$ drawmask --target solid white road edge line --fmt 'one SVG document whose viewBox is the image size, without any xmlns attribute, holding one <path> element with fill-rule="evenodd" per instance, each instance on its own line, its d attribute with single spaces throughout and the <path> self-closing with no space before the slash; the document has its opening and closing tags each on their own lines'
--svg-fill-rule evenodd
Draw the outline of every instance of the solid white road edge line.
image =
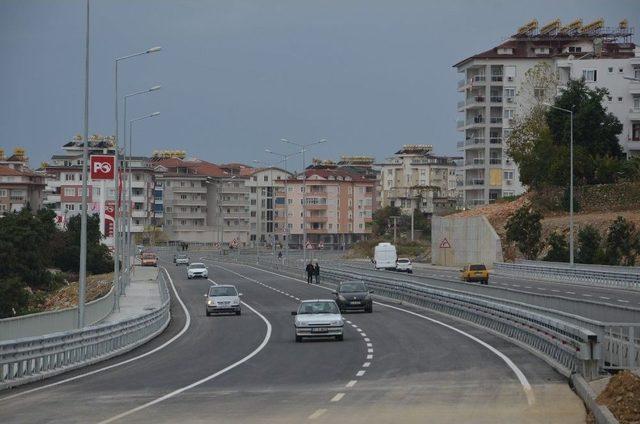
<svg viewBox="0 0 640 424">
<path fill-rule="evenodd" d="M 271 324 L 264 316 L 251 306 L 244 302 L 240 302 L 258 316 L 265 322 L 267 329 L 265 336 L 261 344 L 247 356 L 217 372 L 197 381 L 144 404 L 132 409 L 100 422 L 99 424 L 105 424 L 113 422 L 142 410 L 159 403 L 176 396 L 184 392 L 207 382 L 235 368 L 257 355 L 267 344 L 271 336 L 272 330 Z"/>
<path fill-rule="evenodd" d="M 528 404 L 531 406 L 535 403 L 535 397 L 531 386 L 523 372 L 511 361 L 511 359 L 497 349 L 487 343 L 464 331 L 445 323 L 418 313 L 394 306 L 378 302 L 373 302 L 378 305 L 407 313 L 414 316 L 419 317 L 442 326 L 458 333 L 478 343 L 486 348 L 503 360 L 514 373 L 522 386 L 526 396 Z"/>
<path fill-rule="evenodd" d="M 95 370 L 59 381 L 38 387 L 9 396 L 0 398 L 0 402 L 56 386 L 105 371 L 127 364 L 155 353 L 163 349 L 183 335 L 187 331 L 190 326 L 191 321 L 191 317 L 184 303 L 178 294 L 171 277 L 165 267 L 162 267 L 168 278 L 174 293 L 184 312 L 186 317 L 186 320 L 184 325 L 180 332 L 161 345 L 145 353 L 129 359 Z"/>
<path fill-rule="evenodd" d="M 373 302 L 379 305 L 394 309 L 425 319 L 443 326 L 475 341 L 490 350 L 504 361 L 514 373 L 521 384 L 526 395 L 528 404 L 532 406 L 535 402 L 535 397 L 531 386 L 523 372 L 512 362 L 510 358 L 492 346 L 470 334 L 456 328 L 450 325 L 426 316 L 398 307 L 378 302 Z M 242 264 L 244 266 L 290 279 L 301 282 L 304 281 L 299 279 L 248 265 Z M 316 286 L 331 291 L 332 289 L 326 287 Z"/>
</svg>

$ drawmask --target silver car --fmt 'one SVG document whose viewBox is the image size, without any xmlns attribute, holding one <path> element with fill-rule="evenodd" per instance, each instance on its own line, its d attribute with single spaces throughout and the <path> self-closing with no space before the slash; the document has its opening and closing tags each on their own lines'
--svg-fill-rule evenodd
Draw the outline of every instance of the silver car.
<svg viewBox="0 0 640 424">
<path fill-rule="evenodd" d="M 234 313 L 237 315 L 241 315 L 241 306 L 240 297 L 243 293 L 239 293 L 234 285 L 218 285 L 214 286 L 210 286 L 208 293 L 204 295 L 205 299 L 205 309 L 206 317 L 213 313 Z"/>
<path fill-rule="evenodd" d="M 206 266 L 202 263 L 191 263 L 187 268 L 187 279 L 198 278 L 208 278 L 208 270 Z"/>
<path fill-rule="evenodd" d="M 334 337 L 339 341 L 343 341 L 343 334 L 344 320 L 335 301 L 330 299 L 318 299 L 316 300 L 305 300 L 301 302 L 297 310 L 292 312 L 294 318 L 295 338 L 296 342 L 301 342 L 304 337 Z"/>
<path fill-rule="evenodd" d="M 185 254 L 177 254 L 174 260 L 176 266 L 183 265 L 187 265 L 187 267 L 190 263 L 190 258 Z"/>
</svg>

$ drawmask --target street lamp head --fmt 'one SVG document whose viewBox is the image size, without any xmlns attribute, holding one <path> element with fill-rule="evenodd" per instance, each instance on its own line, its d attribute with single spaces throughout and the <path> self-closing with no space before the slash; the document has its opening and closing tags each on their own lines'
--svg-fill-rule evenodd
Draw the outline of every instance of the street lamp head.
<svg viewBox="0 0 640 424">
<path fill-rule="evenodd" d="M 265 152 L 268 153 L 274 153 L 269 149 L 265 149 Z"/>
<path fill-rule="evenodd" d="M 327 142 L 327 139 L 322 139 L 317 143 L 323 143 Z"/>
<path fill-rule="evenodd" d="M 151 87 L 148 91 L 150 92 L 159 90 L 163 86 L 159 85 L 158 85 Z"/>
<path fill-rule="evenodd" d="M 162 50 L 162 47 L 158 46 L 154 47 L 153 47 L 147 50 L 146 53 L 151 53 L 158 52 Z"/>
<path fill-rule="evenodd" d="M 160 112 L 155 112 L 151 114 L 150 117 L 154 117 L 160 115 Z"/>
<path fill-rule="evenodd" d="M 284 138 L 280 139 L 281 142 L 289 143 L 289 140 L 288 140 Z"/>
</svg>

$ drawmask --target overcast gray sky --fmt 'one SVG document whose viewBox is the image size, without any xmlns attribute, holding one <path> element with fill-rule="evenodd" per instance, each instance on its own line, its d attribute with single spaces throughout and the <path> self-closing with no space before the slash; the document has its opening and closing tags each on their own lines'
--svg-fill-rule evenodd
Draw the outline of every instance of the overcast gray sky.
<svg viewBox="0 0 640 424">
<path fill-rule="evenodd" d="M 602 17 L 612 26 L 625 17 L 639 31 L 640 0 L 449 0 L 445 2 L 421 0 L 215 0 L 92 0 L 90 133 L 114 133 L 113 58 L 160 45 L 163 52 L 122 63 L 120 85 L 123 94 L 162 83 L 162 91 L 130 99 L 129 118 L 158 110 L 160 117 L 140 122 L 135 129 L 134 153 L 149 155 L 153 149 L 185 149 L 189 154 L 214 162 L 247 162 L 269 159 L 263 149 L 291 150 L 278 141 L 283 137 L 305 143 L 324 138 L 329 140 L 314 155 L 332 159 L 344 154 L 372 155 L 381 160 L 403 143 L 433 143 L 438 154 L 456 154 L 455 143 L 461 137 L 455 129 L 457 93 L 456 82 L 460 77 L 451 66 L 459 60 L 495 45 L 532 17 L 544 23 L 558 17 L 564 22 L 580 17 L 587 22 Z M 0 148 L 26 147 L 34 168 L 53 154 L 75 134 L 83 132 L 84 0 L 0 0 Z"/>
</svg>

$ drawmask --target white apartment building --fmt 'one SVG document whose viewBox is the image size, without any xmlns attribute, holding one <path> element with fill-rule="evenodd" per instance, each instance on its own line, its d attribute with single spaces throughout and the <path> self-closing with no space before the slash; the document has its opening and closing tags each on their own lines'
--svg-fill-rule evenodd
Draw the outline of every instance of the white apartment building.
<svg viewBox="0 0 640 424">
<path fill-rule="evenodd" d="M 523 193 L 525 189 L 520 182 L 517 168 L 506 152 L 506 140 L 509 136 L 515 116 L 530 109 L 534 101 L 550 100 L 557 94 L 535 89 L 532 94 L 522 86 L 526 72 L 540 63 L 546 63 L 558 76 L 560 90 L 569 78 L 585 77 L 591 86 L 608 88 L 612 95 L 606 107 L 623 123 L 625 129 L 620 137 L 620 144 L 630 157 L 637 154 L 640 142 L 634 141 L 634 137 L 640 138 L 640 119 L 634 107 L 640 106 L 640 83 L 634 83 L 622 78 L 639 74 L 640 61 L 635 52 L 635 46 L 631 41 L 632 34 L 624 20 L 617 28 L 605 28 L 602 20 L 583 26 L 579 19 L 563 27 L 557 19 L 539 29 L 535 20 L 522 27 L 509 40 L 489 50 L 465 59 L 453 66 L 464 76 L 458 83 L 458 91 L 463 94 L 463 99 L 456 107 L 461 116 L 456 125 L 464 138 L 456 145 L 464 153 L 462 189 L 464 206 L 470 207 L 491 203 L 499 198 Z"/>
<path fill-rule="evenodd" d="M 282 242 L 286 240 L 285 212 L 286 208 L 286 181 L 291 178 L 292 174 L 280 168 L 274 167 L 255 170 L 245 182 L 250 191 L 249 197 L 250 225 L 250 241 L 265 242 Z"/>
<path fill-rule="evenodd" d="M 42 169 L 46 174 L 46 183 L 44 204 L 50 207 L 56 212 L 58 225 L 65 225 L 69 218 L 80 213 L 82 205 L 82 168 L 83 160 L 82 156 L 83 142 L 77 137 L 62 147 L 65 153 L 60 155 L 53 155 L 50 162 Z M 145 157 L 132 157 L 127 163 L 131 171 L 131 229 L 132 233 L 143 233 L 152 223 L 154 205 L 153 190 L 153 171 L 150 166 L 149 159 Z M 108 236 L 105 218 L 105 206 L 114 205 L 116 201 L 115 181 L 93 181 L 89 178 L 87 204 L 89 214 L 99 214 L 101 221 L 101 233 L 106 236 L 105 244 L 112 246 L 114 241 L 112 236 Z M 93 154 L 114 154 L 112 137 L 93 136 L 89 141 L 89 156 Z M 123 192 L 128 191 L 129 183 L 127 178 L 122 184 Z"/>
<path fill-rule="evenodd" d="M 419 209 L 424 213 L 435 213 L 435 205 L 439 200 L 450 199 L 454 204 L 457 198 L 456 158 L 432 155 L 433 147 L 430 145 L 404 145 L 402 148 L 384 162 L 377 165 L 380 171 L 380 198 L 382 206 L 395 206 L 401 208 L 404 214 L 410 214 L 414 209 Z"/>
</svg>

